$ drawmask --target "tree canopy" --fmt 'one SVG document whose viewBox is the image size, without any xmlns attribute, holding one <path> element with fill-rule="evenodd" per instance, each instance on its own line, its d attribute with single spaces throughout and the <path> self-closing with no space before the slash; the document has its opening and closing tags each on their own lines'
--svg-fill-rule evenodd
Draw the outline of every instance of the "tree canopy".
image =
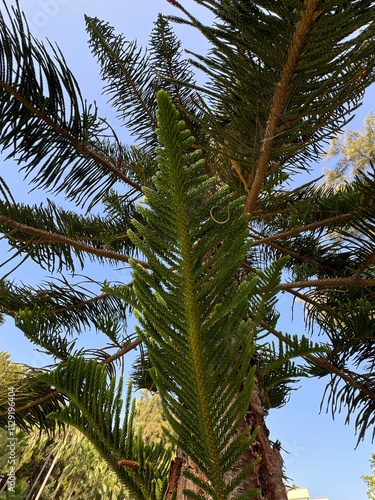
<svg viewBox="0 0 375 500">
<path fill-rule="evenodd" d="M 179 16 L 158 16 L 146 50 L 119 34 L 106 21 L 85 17 L 90 49 L 98 62 L 109 100 L 134 139 L 133 145 L 123 145 L 112 125 L 100 117 L 95 104 L 88 105 L 60 50 L 33 37 L 18 4 L 10 9 L 3 0 L 0 16 L 0 146 L 9 159 L 15 159 L 26 182 L 43 193 L 45 202 L 33 206 L 17 201 L 3 180 L 0 184 L 0 228 L 12 255 L 4 264 L 17 269 L 30 260 L 52 276 L 36 286 L 13 280 L 12 269 L 0 281 L 0 311 L 10 316 L 29 339 L 54 357 L 54 364 L 44 369 L 28 369 L 17 387 L 16 423 L 26 430 L 36 425 L 52 431 L 58 423 L 73 425 L 91 441 L 134 497 L 141 499 L 182 498 L 182 491 L 190 498 L 208 499 L 251 498 L 286 499 L 280 450 L 270 442 L 265 422 L 268 410 L 286 404 L 293 385 L 302 377 L 327 377 L 326 401 L 333 414 L 345 409 L 348 421 L 353 415 L 359 441 L 368 430 L 374 436 L 374 289 L 375 233 L 374 174 L 370 167 L 363 169 L 338 191 L 316 180 L 298 185 L 297 174 L 311 171 L 330 139 L 342 131 L 375 78 L 374 37 L 374 1 L 296 1 L 196 0 L 197 4 L 213 13 L 214 23 L 206 25 L 175 0 L 169 0 Z M 171 431 L 168 435 L 177 448 L 176 457 L 164 443 L 145 442 L 135 423 L 135 407 L 129 391 L 125 398 L 116 363 L 137 347 L 140 353 L 132 374 L 137 386 L 157 390 Z M 280 292 L 303 301 L 307 331 L 299 336 L 279 331 L 277 302 Z M 210 48 L 207 54 L 190 53 L 186 60 L 172 26 L 180 22 L 206 36 Z M 82 283 L 77 282 L 78 270 L 92 263 L 105 267 L 130 266 L 131 281 L 97 283 L 95 272 Z M 88 328 L 101 329 L 116 350 L 76 348 L 75 337 Z M 46 193 L 63 194 L 76 210 L 66 209 L 46 198 Z M 6 400 L 1 395 L 0 425 L 7 426 Z M 130 317 L 138 319 L 134 335 L 123 329 Z M 205 75 L 206 83 L 196 83 L 195 72 Z"/>
</svg>

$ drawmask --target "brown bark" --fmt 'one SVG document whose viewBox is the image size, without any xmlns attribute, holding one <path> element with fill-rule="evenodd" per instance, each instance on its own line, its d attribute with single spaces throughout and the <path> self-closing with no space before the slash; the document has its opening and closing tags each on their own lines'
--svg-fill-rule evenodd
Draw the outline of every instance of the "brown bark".
<svg viewBox="0 0 375 500">
<path fill-rule="evenodd" d="M 176 458 L 171 462 L 170 470 L 169 475 L 169 482 L 167 491 L 165 496 L 165 500 L 171 500 L 173 496 L 174 491 L 178 490 L 178 484 L 181 477 L 181 473 L 183 462 L 183 458 L 180 456 L 182 451 L 178 450 Z"/>
<path fill-rule="evenodd" d="M 257 500 L 287 500 L 287 495 L 283 479 L 283 462 L 280 452 L 280 447 L 276 444 L 272 444 L 269 438 L 269 432 L 265 424 L 265 411 L 262 404 L 261 389 L 259 382 L 254 385 L 249 409 L 243 422 L 237 432 L 241 432 L 246 428 L 250 428 L 250 432 L 259 428 L 257 436 L 251 447 L 247 451 L 228 473 L 226 477 L 227 484 L 242 470 L 261 456 L 261 461 L 248 476 L 233 492 L 228 500 L 233 499 L 240 494 L 255 489 L 259 491 L 255 498 Z M 183 489 L 189 489 L 209 500 L 211 498 L 182 474 L 185 470 L 198 475 L 201 479 L 205 479 L 202 473 L 194 463 L 182 450 L 178 450 L 176 458 L 172 463 L 170 471 L 169 484 L 165 500 L 171 500 L 174 491 L 176 491 L 176 500 L 183 500 L 190 498 L 183 494 Z"/>
<path fill-rule="evenodd" d="M 287 500 L 287 496 L 283 478 L 283 461 L 280 452 L 279 446 L 272 444 L 269 438 L 269 432 L 265 423 L 265 418 L 266 414 L 264 408 L 261 395 L 262 389 L 260 382 L 256 379 L 253 390 L 249 407 L 242 425 L 238 432 L 242 432 L 244 429 L 249 428 L 251 434 L 255 429 L 259 429 L 255 440 L 246 452 L 234 466 L 228 474 L 226 479 L 229 483 L 237 474 L 260 458 L 260 461 L 246 478 L 233 492 L 230 498 L 233 499 L 242 493 L 257 489 L 258 493 L 255 498 L 258 500 Z"/>
<path fill-rule="evenodd" d="M 186 489 L 191 490 L 209 500 L 211 497 L 189 479 L 183 476 L 183 471 L 188 471 L 196 475 L 203 480 L 206 480 L 206 478 L 193 461 L 180 449 L 177 449 L 176 458 L 172 463 L 170 468 L 169 481 L 167 492 L 165 496 L 165 500 L 171 500 L 173 496 L 174 492 L 176 492 L 176 500 L 184 500 L 189 498 L 182 492 Z"/>
<path fill-rule="evenodd" d="M 265 411 L 262 402 L 260 386 L 258 382 L 254 387 L 252 394 L 250 407 L 246 417 L 246 424 L 253 429 L 259 426 L 259 432 L 253 445 L 248 451 L 248 456 L 245 461 L 246 465 L 252 461 L 259 455 L 262 459 L 249 478 L 249 486 L 255 487 L 259 488 L 260 493 L 257 497 L 258 500 L 287 500 L 287 495 L 283 479 L 283 461 L 280 451 L 280 447 L 276 444 L 272 444 L 269 438 L 269 432 L 265 423 Z"/>
</svg>

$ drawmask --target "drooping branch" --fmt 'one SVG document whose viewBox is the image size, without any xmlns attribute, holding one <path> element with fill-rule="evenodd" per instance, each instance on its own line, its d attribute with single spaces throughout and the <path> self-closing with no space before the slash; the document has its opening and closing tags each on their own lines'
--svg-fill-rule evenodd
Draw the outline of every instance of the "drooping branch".
<svg viewBox="0 0 375 500">
<path fill-rule="evenodd" d="M 141 344 L 142 340 L 138 337 L 133 341 L 120 348 L 116 353 L 108 357 L 100 363 L 104 365 L 109 364 L 123 356 Z M 54 390 L 49 393 L 19 407 L 16 407 L 12 410 L 16 413 L 27 410 L 56 396 L 60 394 L 60 391 Z M 4 411 L 0 411 L 0 417 L 8 414 L 8 410 Z"/>
<path fill-rule="evenodd" d="M 328 266 L 317 261 L 310 257 L 305 256 L 287 248 L 274 242 L 268 242 L 268 246 L 274 248 L 282 253 L 282 254 L 291 256 L 297 260 L 308 263 L 318 269 L 324 269 L 332 272 L 336 270 L 334 267 Z M 260 239 L 259 237 L 255 236 L 256 239 Z M 254 235 L 251 236 L 254 237 Z"/>
<path fill-rule="evenodd" d="M 371 287 L 375 287 L 375 279 L 363 279 L 352 277 L 347 278 L 343 277 L 342 278 L 338 277 L 339 278 L 330 278 L 311 280 L 307 280 L 285 283 L 281 284 L 280 287 L 281 290 L 287 290 L 297 288 L 321 288 L 349 286 Z"/>
<path fill-rule="evenodd" d="M 60 391 L 56 390 L 55 390 L 45 395 L 40 397 L 33 401 L 25 404 L 19 407 L 14 408 L 13 412 L 17 413 L 31 408 L 52 398 L 60 394 Z M 8 410 L 6 410 L 0 412 L 0 416 L 3 416 L 8 414 Z"/>
<path fill-rule="evenodd" d="M 31 104 L 25 97 L 20 94 L 11 86 L 5 82 L 0 80 L 0 88 L 10 94 L 33 114 L 43 121 L 57 133 L 72 144 L 75 148 L 86 156 L 92 158 L 96 162 L 115 175 L 120 180 L 121 180 L 139 192 L 143 189 L 139 184 L 134 181 L 127 176 L 120 170 L 109 162 L 103 155 L 100 155 L 87 146 L 82 141 L 78 140 L 43 111 Z"/>
<path fill-rule="evenodd" d="M 49 309 L 45 310 L 45 314 L 60 314 L 66 312 L 70 310 L 82 308 L 86 305 L 105 299 L 110 296 L 108 295 L 110 294 L 104 293 L 103 294 L 96 296 L 76 304 L 72 304 L 68 306 L 66 306 L 62 308 L 53 309 Z M 130 283 L 126 285 L 123 285 L 127 287 L 132 286 L 132 283 Z"/>
<path fill-rule="evenodd" d="M 331 313 L 331 309 L 325 305 L 314 300 L 310 297 L 305 294 L 304 294 L 292 289 L 287 289 L 286 292 L 301 300 L 303 302 L 309 303 L 311 305 L 322 311 L 327 311 L 325 312 Z"/>
<path fill-rule="evenodd" d="M 337 376 L 346 382 L 360 391 L 371 399 L 375 399 L 375 392 L 369 387 L 364 383 L 358 381 L 358 375 L 348 370 L 344 370 L 340 369 L 334 365 L 329 361 L 318 356 L 311 354 L 307 354 L 303 356 L 303 358 L 313 363 L 326 370 L 333 375 Z M 289 342 L 287 337 L 264 321 L 260 321 L 260 325 L 280 340 L 286 344 L 290 343 Z"/>
</svg>

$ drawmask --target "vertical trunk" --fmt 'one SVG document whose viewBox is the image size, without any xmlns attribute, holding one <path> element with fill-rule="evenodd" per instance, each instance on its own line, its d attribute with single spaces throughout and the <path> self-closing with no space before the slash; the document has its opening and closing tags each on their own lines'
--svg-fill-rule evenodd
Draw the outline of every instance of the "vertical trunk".
<svg viewBox="0 0 375 500">
<path fill-rule="evenodd" d="M 259 455 L 262 459 L 249 478 L 249 487 L 257 487 L 260 492 L 257 498 L 260 500 L 287 500 L 287 494 L 283 479 L 283 461 L 280 452 L 279 446 L 272 444 L 269 438 L 269 432 L 265 423 L 265 411 L 262 403 L 261 392 L 261 388 L 258 380 L 253 389 L 250 406 L 246 416 L 246 424 L 252 429 L 259 426 L 259 432 L 253 445 L 248 451 L 248 456 L 244 457 L 245 466 L 252 461 Z"/>
<path fill-rule="evenodd" d="M 288 500 L 282 474 L 283 462 L 278 446 L 272 444 L 268 437 L 269 432 L 265 424 L 265 412 L 261 400 L 261 389 L 258 382 L 254 386 L 250 406 L 239 432 L 248 426 L 252 430 L 259 426 L 259 432 L 255 441 L 243 456 L 228 473 L 226 478 L 228 483 L 236 475 L 260 456 L 262 460 L 248 476 L 235 490 L 231 496 L 233 498 L 256 487 L 259 492 L 255 498 L 259 500 Z M 189 457 L 179 450 L 171 466 L 168 487 L 165 500 L 172 500 L 173 492 L 176 492 L 176 500 L 184 500 L 188 498 L 183 493 L 183 489 L 189 489 L 209 499 L 211 498 L 182 474 L 186 470 L 195 473 L 204 479 L 203 475 Z"/>
<path fill-rule="evenodd" d="M 45 469 L 49 463 L 52 456 L 54 452 L 54 450 L 52 450 L 47 457 L 42 467 L 37 476 L 37 477 L 33 483 L 29 492 L 26 498 L 26 500 L 30 500 L 32 498 L 32 494 L 37 484 Z"/>
<path fill-rule="evenodd" d="M 193 483 L 187 478 L 182 475 L 185 470 L 195 474 L 204 480 L 206 479 L 203 474 L 196 465 L 182 450 L 178 449 L 177 451 L 175 460 L 172 462 L 170 470 L 168 489 L 164 500 L 172 500 L 174 493 L 176 492 L 175 500 L 183 500 L 188 498 L 183 493 L 184 489 L 189 489 L 209 500 L 210 496 L 206 494 L 203 490 Z"/>
<path fill-rule="evenodd" d="M 8 474 L 0 474 L 0 493 L 1 493 L 6 490 L 8 479 Z"/>
</svg>

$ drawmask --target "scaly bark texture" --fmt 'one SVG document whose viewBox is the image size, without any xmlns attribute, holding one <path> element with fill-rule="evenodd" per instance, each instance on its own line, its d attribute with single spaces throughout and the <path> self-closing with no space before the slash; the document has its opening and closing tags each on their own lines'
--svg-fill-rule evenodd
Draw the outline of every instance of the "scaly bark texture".
<svg viewBox="0 0 375 500">
<path fill-rule="evenodd" d="M 206 478 L 193 461 L 180 449 L 178 449 L 174 460 L 171 465 L 169 477 L 169 483 L 166 495 L 164 500 L 171 500 L 175 491 L 176 493 L 176 500 L 184 500 L 190 498 L 182 493 L 186 489 L 191 490 L 209 500 L 211 497 L 189 479 L 183 476 L 183 472 L 186 471 L 193 473 L 204 480 L 206 480 Z"/>
<path fill-rule="evenodd" d="M 251 403 L 246 418 L 246 424 L 253 429 L 259 426 L 260 429 L 255 442 L 251 448 L 247 452 L 248 457 L 245 457 L 245 464 L 250 463 L 259 455 L 262 459 L 249 478 L 249 485 L 259 488 L 258 500 L 287 500 L 287 495 L 283 479 L 283 460 L 281 456 L 279 446 L 272 444 L 269 438 L 269 432 L 265 423 L 265 412 L 261 396 L 261 388 L 259 381 L 254 386 L 252 394 Z"/>
</svg>

